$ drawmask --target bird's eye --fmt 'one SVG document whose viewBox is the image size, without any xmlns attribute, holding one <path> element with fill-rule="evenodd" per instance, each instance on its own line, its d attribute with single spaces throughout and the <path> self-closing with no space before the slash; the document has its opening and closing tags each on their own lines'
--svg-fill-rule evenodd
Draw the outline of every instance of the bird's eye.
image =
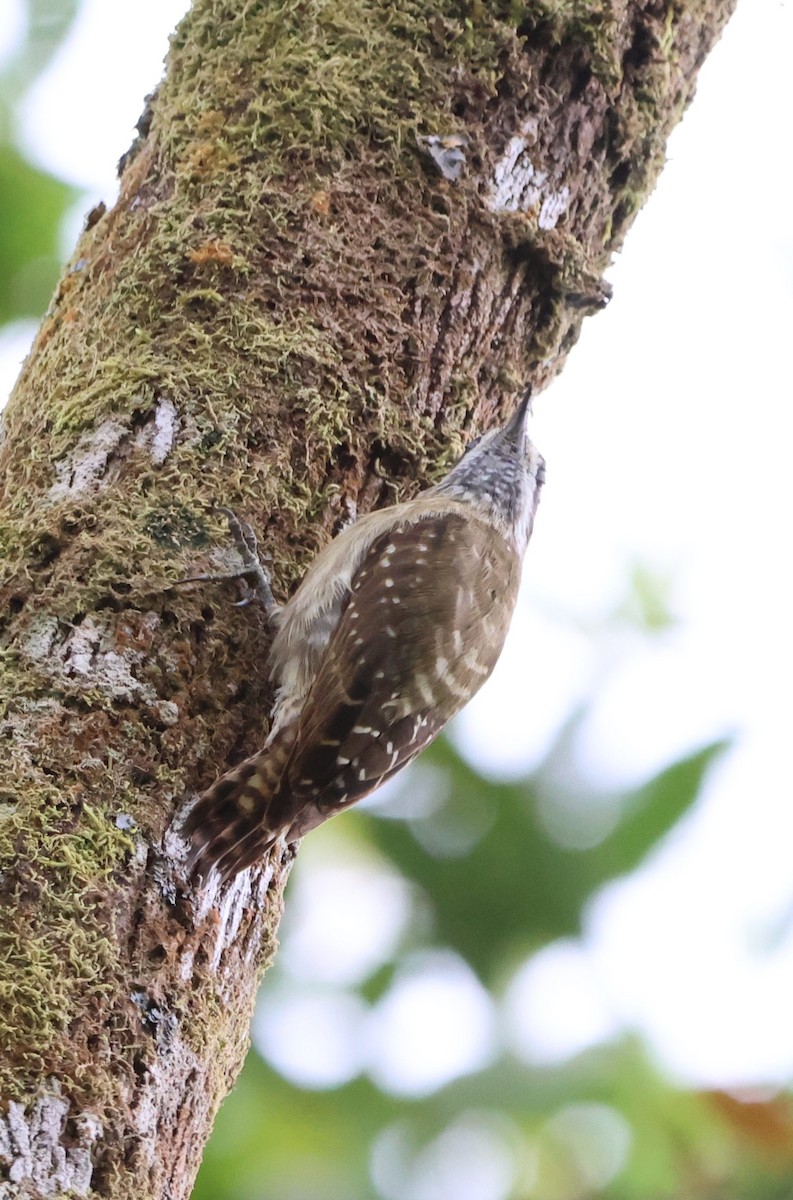
<svg viewBox="0 0 793 1200">
<path fill-rule="evenodd" d="M 470 440 L 466 447 L 465 452 L 466 453 L 470 452 L 474 448 L 481 442 L 483 435 L 479 435 Z"/>
</svg>

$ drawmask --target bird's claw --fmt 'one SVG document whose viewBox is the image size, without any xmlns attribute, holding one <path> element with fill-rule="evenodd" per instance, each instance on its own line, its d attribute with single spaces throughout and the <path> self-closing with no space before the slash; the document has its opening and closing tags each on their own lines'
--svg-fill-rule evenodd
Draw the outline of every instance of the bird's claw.
<svg viewBox="0 0 793 1200">
<path fill-rule="evenodd" d="M 198 575 L 178 580 L 178 584 L 197 582 L 223 582 L 242 579 L 249 583 L 253 595 L 244 598 L 235 605 L 239 607 L 249 606 L 255 599 L 262 605 L 269 620 L 274 620 L 281 609 L 272 593 L 270 573 L 262 561 L 271 561 L 269 556 L 259 556 L 258 540 L 252 527 L 248 522 L 238 517 L 234 511 L 226 506 L 218 505 L 214 510 L 226 517 L 239 554 L 242 560 L 242 570 L 225 573 L 214 573 Z"/>
</svg>

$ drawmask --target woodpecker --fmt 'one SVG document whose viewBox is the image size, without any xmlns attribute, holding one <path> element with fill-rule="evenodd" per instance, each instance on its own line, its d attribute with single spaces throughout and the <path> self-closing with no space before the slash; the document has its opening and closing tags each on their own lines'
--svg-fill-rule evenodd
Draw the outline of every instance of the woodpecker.
<svg viewBox="0 0 793 1200">
<path fill-rule="evenodd" d="M 275 633 L 269 657 L 270 676 L 277 686 L 272 728 L 262 750 L 222 776 L 199 798 L 185 820 L 184 831 L 192 844 L 191 873 L 205 877 L 214 867 L 223 882 L 260 859 L 281 838 L 287 845 L 368 794 L 411 762 L 484 684 L 500 655 L 515 605 L 521 569 L 544 479 L 544 461 L 526 434 L 530 402 L 528 395 L 506 425 L 479 438 L 442 480 L 413 499 L 361 517 L 319 552 L 292 598 L 282 608 L 274 600 L 267 571 L 258 560 L 253 533 L 226 510 L 243 552 L 244 576 L 251 576 Z"/>
</svg>

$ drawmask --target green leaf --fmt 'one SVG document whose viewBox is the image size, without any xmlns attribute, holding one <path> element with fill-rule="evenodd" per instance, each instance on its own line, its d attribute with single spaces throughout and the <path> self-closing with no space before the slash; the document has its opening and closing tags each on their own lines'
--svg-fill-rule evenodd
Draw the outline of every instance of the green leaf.
<svg viewBox="0 0 793 1200">
<path fill-rule="evenodd" d="M 461 953 L 487 983 L 498 979 L 508 965 L 544 943 L 580 932 L 582 911 L 593 893 L 614 877 L 632 871 L 693 804 L 710 763 L 725 745 L 718 742 L 673 765 L 623 800 L 623 816 L 610 835 L 599 844 L 582 852 L 557 845 L 549 836 L 537 816 L 538 786 L 543 777 L 515 784 L 494 783 L 483 779 L 456 754 L 449 742 L 441 741 L 433 748 L 431 762 L 440 771 L 449 797 L 444 806 L 422 822 L 385 821 L 359 813 L 344 819 L 366 821 L 369 836 L 397 867 L 431 898 L 435 916 L 434 938 Z M 453 830 L 469 821 L 478 807 L 487 813 L 489 826 L 466 852 L 444 855 L 440 836 L 444 826 Z M 411 789 L 411 776 L 405 776 L 406 800 Z M 438 827 L 429 838 L 421 825 Z"/>
<path fill-rule="evenodd" d="M 603 882 L 611 876 L 626 874 L 635 869 L 666 833 L 670 831 L 691 806 L 700 792 L 706 774 L 713 761 L 729 747 L 729 742 L 722 740 L 708 746 L 668 767 L 648 783 L 627 797 L 623 805 L 623 817 L 614 834 L 604 842 L 597 852 Z"/>
<path fill-rule="evenodd" d="M 12 146 L 0 146 L 0 211 L 3 215 L 0 231 L 0 323 L 16 317 L 38 315 L 46 309 L 60 270 L 58 231 L 61 217 L 77 195 L 75 190 L 32 166 Z"/>
</svg>

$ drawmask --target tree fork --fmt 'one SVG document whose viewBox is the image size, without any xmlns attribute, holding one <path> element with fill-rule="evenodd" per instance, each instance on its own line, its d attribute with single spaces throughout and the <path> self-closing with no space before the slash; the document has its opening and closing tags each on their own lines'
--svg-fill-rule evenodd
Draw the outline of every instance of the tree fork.
<svg viewBox="0 0 793 1200">
<path fill-rule="evenodd" d="M 2 446 L 0 636 L 4 770 L 0 799 L 0 1196 L 187 1197 L 214 1112 L 242 1065 L 257 982 L 273 950 L 288 864 L 275 860 L 222 893 L 185 894 L 171 822 L 181 802 L 259 744 L 271 698 L 263 673 L 269 638 L 262 614 L 231 608 L 232 587 L 170 591 L 167 584 L 192 570 L 233 566 L 227 528 L 212 506 L 230 504 L 258 528 L 280 587 L 292 586 L 315 551 L 352 515 L 411 494 L 450 466 L 469 434 L 506 416 L 529 378 L 540 387 L 560 369 L 587 313 L 606 303 L 603 271 L 662 168 L 666 138 L 692 96 L 696 72 L 733 8 L 734 0 L 533 0 L 528 4 L 350 0 L 317 3 L 198 0 L 174 36 L 164 80 L 140 121 L 140 135 L 124 159 L 118 203 L 92 212 L 7 408 Z"/>
</svg>

